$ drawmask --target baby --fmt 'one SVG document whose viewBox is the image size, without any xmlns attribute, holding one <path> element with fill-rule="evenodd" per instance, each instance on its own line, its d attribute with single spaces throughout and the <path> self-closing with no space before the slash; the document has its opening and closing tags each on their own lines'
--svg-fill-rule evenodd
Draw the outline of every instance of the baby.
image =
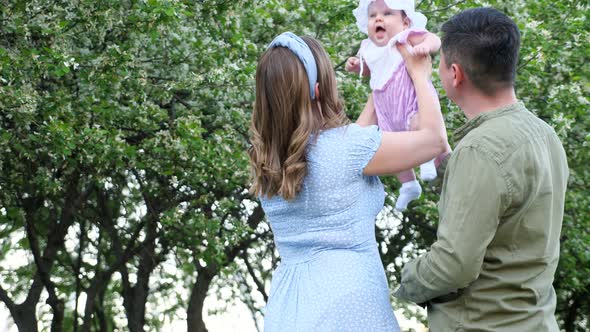
<svg viewBox="0 0 590 332">
<path fill-rule="evenodd" d="M 412 53 L 416 55 L 426 55 L 440 50 L 441 41 L 437 36 L 425 30 L 427 18 L 414 10 L 414 0 L 360 0 L 359 5 L 353 12 L 360 30 L 368 35 L 368 39 L 363 40 L 359 52 L 359 57 L 352 57 L 347 60 L 345 70 L 370 77 L 370 86 L 372 90 L 378 125 L 384 131 L 404 131 L 417 129 L 418 104 L 415 90 L 411 79 L 406 70 L 402 57 L 395 46 L 396 42 L 408 45 Z M 402 184 L 396 203 L 396 210 L 404 211 L 410 202 L 420 197 L 422 190 L 416 178 L 414 171 L 412 169 L 397 173 L 397 177 Z M 433 160 L 420 165 L 420 177 L 424 180 L 429 181 L 436 178 L 436 169 Z"/>
</svg>

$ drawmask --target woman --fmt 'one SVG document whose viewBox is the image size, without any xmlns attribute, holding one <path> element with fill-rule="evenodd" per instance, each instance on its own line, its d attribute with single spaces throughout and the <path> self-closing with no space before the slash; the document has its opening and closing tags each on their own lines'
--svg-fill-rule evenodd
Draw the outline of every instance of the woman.
<svg viewBox="0 0 590 332">
<path fill-rule="evenodd" d="M 326 52 L 316 40 L 306 37 L 301 38 L 291 33 L 283 33 L 276 38 L 259 60 L 256 75 L 256 97 L 251 126 L 251 140 L 252 192 L 258 196 L 270 223 L 282 262 L 274 273 L 265 315 L 265 331 L 394 331 L 399 329 L 390 304 L 387 282 L 376 244 L 374 229 L 375 217 L 384 205 L 384 188 L 376 175 L 394 174 L 402 170 L 414 167 L 449 150 L 438 100 L 427 85 L 431 70 L 429 58 L 409 57 L 405 49 L 400 49 L 405 58 L 417 92 L 419 107 L 420 130 L 409 132 L 381 132 L 374 124 L 376 120 L 373 105 L 370 99 L 356 124 L 349 124 L 339 100 L 334 70 Z"/>
</svg>

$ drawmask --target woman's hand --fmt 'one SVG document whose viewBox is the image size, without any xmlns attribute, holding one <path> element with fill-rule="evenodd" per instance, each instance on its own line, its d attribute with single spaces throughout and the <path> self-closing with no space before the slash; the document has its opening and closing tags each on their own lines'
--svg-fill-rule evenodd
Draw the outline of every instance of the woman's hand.
<svg viewBox="0 0 590 332">
<path fill-rule="evenodd" d="M 404 60 L 407 70 L 413 81 L 424 78 L 426 79 L 430 79 L 432 72 L 432 63 L 430 55 L 413 55 L 407 50 L 405 45 L 401 44 L 397 44 L 396 46 L 398 50 L 401 54 Z"/>
</svg>

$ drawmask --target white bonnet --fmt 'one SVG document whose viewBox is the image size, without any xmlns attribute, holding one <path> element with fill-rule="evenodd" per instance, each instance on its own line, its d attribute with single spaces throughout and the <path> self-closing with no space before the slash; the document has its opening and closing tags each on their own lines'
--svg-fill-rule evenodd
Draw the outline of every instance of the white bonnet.
<svg viewBox="0 0 590 332">
<path fill-rule="evenodd" d="M 427 18 L 422 14 L 415 11 L 415 4 L 414 0 L 384 0 L 385 4 L 392 10 L 403 10 L 410 20 L 411 22 L 410 27 L 426 29 Z M 359 6 L 352 11 L 357 21 L 357 25 L 362 32 L 366 34 L 368 33 L 368 6 L 376 0 L 359 0 Z"/>
</svg>

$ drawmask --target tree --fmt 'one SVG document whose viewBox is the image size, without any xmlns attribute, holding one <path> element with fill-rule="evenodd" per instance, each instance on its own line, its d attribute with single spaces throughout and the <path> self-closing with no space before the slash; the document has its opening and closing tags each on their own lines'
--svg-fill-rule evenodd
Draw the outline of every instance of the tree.
<svg viewBox="0 0 590 332">
<path fill-rule="evenodd" d="M 3 254 L 27 251 L 33 260 L 19 267 L 15 282 L 24 284 L 12 292 L 2 287 L 0 295 L 21 330 L 37 330 L 36 310 L 43 288 L 47 291 L 52 314 L 52 330 L 62 330 L 66 321 L 71 329 L 89 331 L 95 323 L 101 330 L 113 328 L 113 320 L 124 312 L 130 331 L 143 330 L 146 323 L 157 328 L 156 318 L 148 322 L 146 307 L 152 290 L 151 278 L 158 266 L 174 252 L 191 251 L 188 261 L 196 265 L 197 278 L 196 297 L 205 297 L 207 289 L 202 277 L 215 274 L 253 240 L 243 217 L 253 226 L 263 219 L 258 207 L 244 217 L 245 209 L 241 209 L 247 177 L 245 153 L 245 125 L 231 124 L 243 114 L 240 96 L 249 95 L 242 87 L 248 75 L 239 71 L 232 60 L 239 56 L 238 49 L 230 49 L 225 56 L 204 56 L 208 51 L 207 38 L 220 39 L 221 27 L 211 28 L 211 22 L 196 20 L 201 15 L 214 15 L 210 19 L 225 17 L 229 8 L 184 2 L 134 1 L 112 2 L 51 3 L 39 2 L 9 2 L 2 10 L 3 29 L 2 68 L 2 140 L 8 149 L 2 160 L 2 231 L 10 240 L 26 229 L 26 237 L 15 247 L 7 240 Z M 123 310 L 114 305 L 112 292 L 119 292 L 123 300 Z M 17 305 L 14 301 L 28 290 L 27 301 Z M 83 313 L 79 312 L 78 304 L 82 294 L 86 298 Z M 226 64 L 233 64 L 232 70 L 208 70 Z M 198 269 L 201 260 L 219 268 Z M 239 38 L 233 41 L 247 51 L 249 45 Z M 13 270 L 2 271 L 11 278 Z M 193 311 L 201 312 L 198 302 Z"/>
<path fill-rule="evenodd" d="M 224 286 L 250 307 L 254 319 L 260 319 L 273 268 L 279 263 L 270 231 L 258 202 L 248 194 L 248 128 L 254 89 L 254 74 L 258 57 L 277 33 L 289 30 L 319 38 L 332 58 L 349 116 L 356 119 L 369 91 L 367 82 L 343 72 L 343 62 L 356 51 L 363 36 L 356 27 L 351 13 L 357 2 L 352 0 L 225 1 L 151 0 L 99 1 L 13 1 L 0 5 L 0 235 L 0 299 L 21 331 L 38 331 L 38 326 L 55 331 L 110 331 L 120 328 L 136 331 L 161 329 L 164 320 L 186 319 L 189 331 L 205 331 L 203 303 L 208 294 Z M 566 148 L 571 171 L 562 236 L 562 253 L 555 283 L 560 323 L 567 332 L 588 329 L 590 257 L 586 249 L 590 241 L 590 203 L 587 194 L 589 151 L 588 83 L 589 27 L 584 17 L 589 5 L 581 1 L 496 1 L 490 3 L 515 18 L 524 35 L 516 93 L 531 109 L 556 129 Z M 376 229 L 382 256 L 393 289 L 396 285 L 403 262 L 429 247 L 435 237 L 438 195 L 431 189 L 405 215 L 393 214 L 390 195 Z M 483 1 L 420 1 L 417 8 L 429 17 L 429 28 L 437 33 L 441 23 L 463 8 L 483 5 Z M 438 86 L 449 133 L 465 121 Z M 389 192 L 396 192 L 399 183 L 393 178 L 382 178 Z"/>
</svg>

